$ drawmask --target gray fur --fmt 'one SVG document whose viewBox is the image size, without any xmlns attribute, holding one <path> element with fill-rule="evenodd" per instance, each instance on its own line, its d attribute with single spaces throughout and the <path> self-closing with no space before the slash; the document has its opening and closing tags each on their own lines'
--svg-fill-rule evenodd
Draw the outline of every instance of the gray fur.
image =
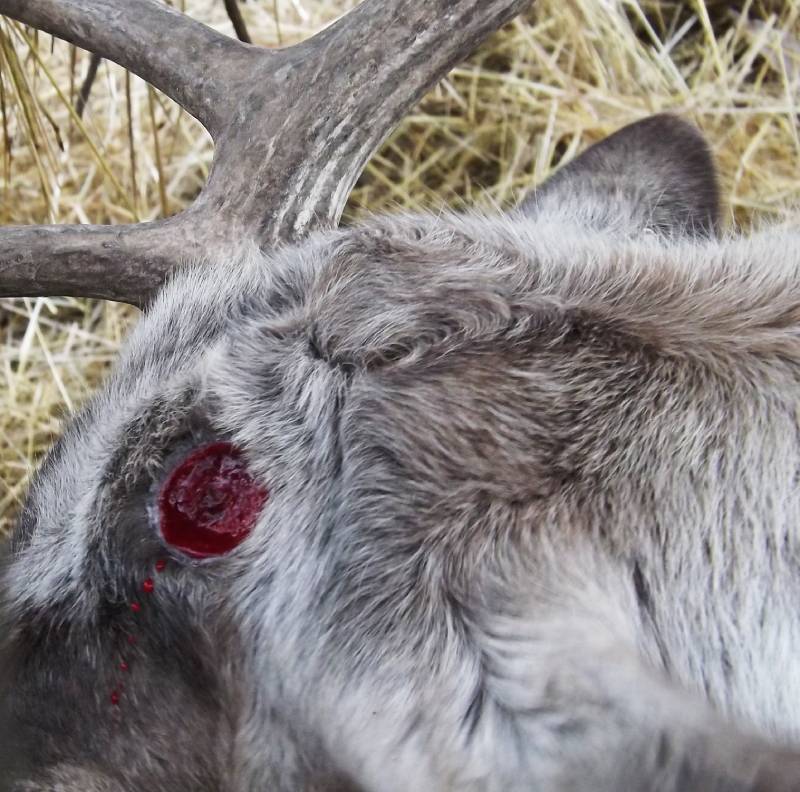
<svg viewBox="0 0 800 792">
<path fill-rule="evenodd" d="M 232 249 L 229 260 L 198 262 L 177 274 L 142 318 L 108 384 L 68 429 L 32 486 L 4 575 L 10 634 L 4 654 L 6 777 L 19 790 L 274 790 L 630 792 L 782 792 L 800 787 L 800 691 L 799 542 L 800 232 L 766 232 L 748 239 L 714 237 L 718 214 L 711 157 L 698 134 L 676 119 L 657 117 L 587 152 L 512 214 L 377 218 L 274 253 Z M 153 492 L 180 455 L 208 437 L 231 438 L 271 493 L 253 535 L 227 557 L 201 563 L 174 556 L 135 624 L 140 634 L 120 708 L 107 702 L 132 616 L 126 607 L 163 549 L 154 520 Z"/>
</svg>

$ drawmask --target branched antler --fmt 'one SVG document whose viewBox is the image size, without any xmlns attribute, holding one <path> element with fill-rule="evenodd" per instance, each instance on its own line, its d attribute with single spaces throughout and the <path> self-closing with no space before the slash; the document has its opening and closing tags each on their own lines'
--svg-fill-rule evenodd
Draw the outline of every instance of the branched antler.
<svg viewBox="0 0 800 792">
<path fill-rule="evenodd" d="M 187 258 L 249 239 L 263 246 L 300 237 L 313 227 L 336 224 L 363 165 L 409 108 L 453 65 L 466 56 L 490 33 L 527 6 L 531 0 L 366 0 L 342 19 L 305 42 L 283 50 L 267 51 L 224 36 L 155 0 L 0 0 L 0 12 L 117 62 L 176 100 L 208 129 L 215 141 L 214 163 L 206 186 L 191 208 L 168 220 L 129 226 L 14 227 L 0 230 L 0 296 L 86 295 L 142 304 L 159 287 L 169 269 Z"/>
</svg>

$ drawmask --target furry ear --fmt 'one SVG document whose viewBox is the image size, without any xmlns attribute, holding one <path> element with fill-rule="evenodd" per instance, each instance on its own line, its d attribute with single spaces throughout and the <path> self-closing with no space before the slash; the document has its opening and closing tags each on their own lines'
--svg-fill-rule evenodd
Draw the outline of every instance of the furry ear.
<svg viewBox="0 0 800 792">
<path fill-rule="evenodd" d="M 562 168 L 524 199 L 519 209 L 529 216 L 538 217 L 549 214 L 568 215 L 589 226 L 627 234 L 648 230 L 667 235 L 714 236 L 718 228 L 720 209 L 715 167 L 710 150 L 703 136 L 695 127 L 672 115 L 660 114 L 629 125 L 590 148 Z"/>
</svg>

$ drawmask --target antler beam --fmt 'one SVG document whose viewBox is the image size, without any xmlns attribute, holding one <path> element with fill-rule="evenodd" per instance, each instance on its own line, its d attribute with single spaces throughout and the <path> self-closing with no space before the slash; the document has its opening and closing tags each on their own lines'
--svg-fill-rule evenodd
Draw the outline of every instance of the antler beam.
<svg viewBox="0 0 800 792">
<path fill-rule="evenodd" d="M 28 226 L 0 228 L 0 296 L 37 296 L 58 295 L 106 299 L 140 305 L 176 262 L 202 256 L 204 252 L 190 231 L 190 225 L 180 216 L 161 221 L 126 225 L 68 225 Z"/>
<path fill-rule="evenodd" d="M 141 305 L 159 287 L 169 269 L 201 252 L 206 254 L 251 240 L 263 246 L 296 239 L 315 227 L 336 225 L 352 187 L 368 159 L 400 119 L 434 83 L 492 32 L 526 7 L 531 0 L 366 0 L 336 23 L 300 45 L 272 52 L 230 39 L 153 0 L 0 0 L 0 12 L 63 38 L 123 65 L 175 99 L 204 124 L 215 140 L 214 162 L 207 184 L 191 208 L 167 221 L 125 227 L 29 227 L 0 229 L 0 296 L 64 294 L 92 295 Z"/>
</svg>

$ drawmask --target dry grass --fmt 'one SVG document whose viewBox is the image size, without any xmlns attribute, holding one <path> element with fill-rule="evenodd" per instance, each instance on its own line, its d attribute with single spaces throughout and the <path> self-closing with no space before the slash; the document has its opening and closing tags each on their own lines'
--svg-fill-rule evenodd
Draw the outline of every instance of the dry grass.
<svg viewBox="0 0 800 792">
<path fill-rule="evenodd" d="M 564 159 L 629 121 L 669 108 L 691 118 L 706 132 L 717 154 L 731 220 L 745 227 L 757 220 L 791 221 L 791 205 L 800 205 L 800 4 L 796 2 L 731 2 L 655 0 L 539 0 L 531 14 L 512 23 L 427 97 L 371 161 L 351 198 L 348 219 L 366 211 L 473 204 L 507 205 Z M 171 102 L 112 64 L 102 62 L 82 122 L 73 108 L 90 56 L 4 20 L 0 25 L 0 145 L 1 223 L 14 224 L 41 222 L 129 222 L 175 212 L 192 200 L 204 183 L 211 157 L 210 140 L 198 125 Z M 100 382 L 137 312 L 118 305 L 70 299 L 0 300 L 0 531 L 10 524 L 34 465 L 68 416 Z M 255 43 L 271 46 L 302 40 L 354 4 L 355 0 L 248 0 L 241 8 Z M 202 21 L 231 33 L 221 0 L 173 0 Z"/>
</svg>

